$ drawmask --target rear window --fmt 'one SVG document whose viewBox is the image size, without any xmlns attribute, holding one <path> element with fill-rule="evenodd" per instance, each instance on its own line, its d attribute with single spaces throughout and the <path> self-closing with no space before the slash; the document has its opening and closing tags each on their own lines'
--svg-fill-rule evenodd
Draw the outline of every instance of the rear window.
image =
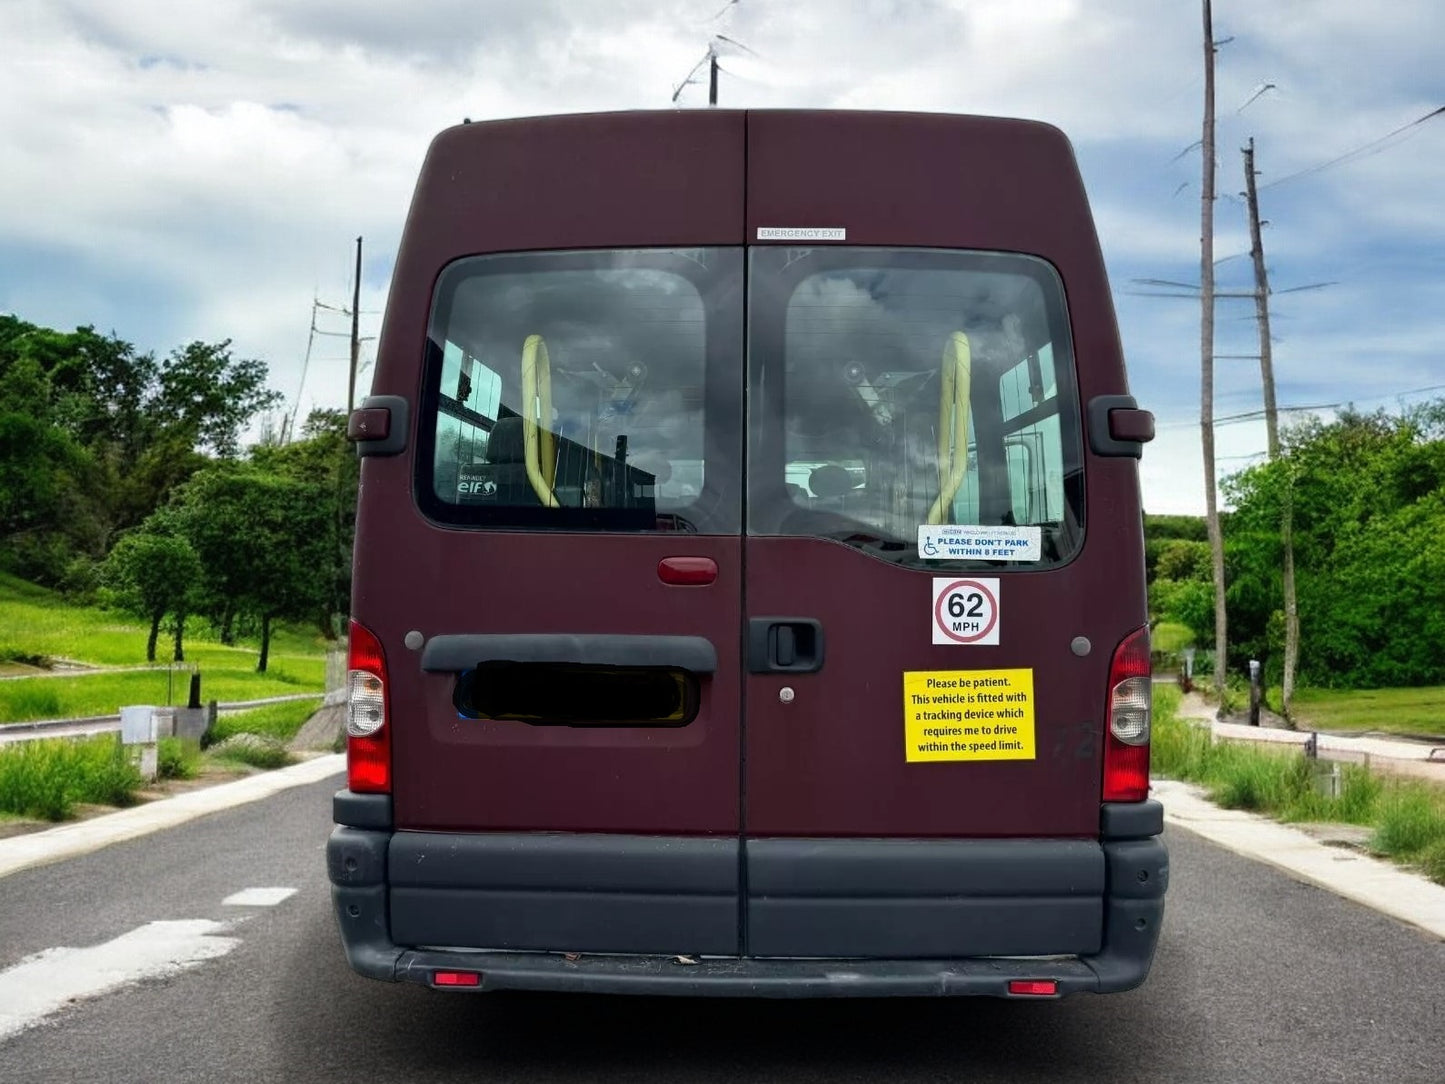
<svg viewBox="0 0 1445 1084">
<path fill-rule="evenodd" d="M 703 249 L 546 253 L 476 257 L 451 264 L 439 279 L 429 331 L 426 403 L 418 457 L 417 496 L 427 514 L 442 522 L 539 528 L 736 533 L 741 529 L 741 407 L 742 255 L 736 250 Z"/>
<path fill-rule="evenodd" d="M 1051 264 L 1025 256 L 929 250 L 757 248 L 751 253 L 749 357 L 755 395 L 749 421 L 752 439 L 748 529 L 755 533 L 830 537 L 894 562 L 943 569 L 983 563 L 1039 567 L 1063 562 L 1073 555 L 1082 540 L 1083 482 L 1078 400 L 1063 291 Z M 1038 554 L 1019 561 L 938 560 L 919 553 L 920 530 L 953 526 L 995 529 L 993 534 L 1036 541 Z"/>
</svg>

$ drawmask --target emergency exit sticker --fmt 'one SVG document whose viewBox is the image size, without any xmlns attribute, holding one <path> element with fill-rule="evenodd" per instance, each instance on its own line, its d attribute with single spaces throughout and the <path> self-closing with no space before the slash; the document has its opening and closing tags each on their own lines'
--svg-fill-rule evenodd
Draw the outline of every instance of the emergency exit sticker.
<svg viewBox="0 0 1445 1084">
<path fill-rule="evenodd" d="M 1036 759 L 1032 668 L 992 670 L 929 671 L 903 673 L 905 753 L 907 762 L 952 761 L 1027 760 Z"/>
<path fill-rule="evenodd" d="M 1000 617 L 999 578 L 939 577 L 933 579 L 932 624 L 932 644 L 997 645 L 999 641 Z"/>
</svg>

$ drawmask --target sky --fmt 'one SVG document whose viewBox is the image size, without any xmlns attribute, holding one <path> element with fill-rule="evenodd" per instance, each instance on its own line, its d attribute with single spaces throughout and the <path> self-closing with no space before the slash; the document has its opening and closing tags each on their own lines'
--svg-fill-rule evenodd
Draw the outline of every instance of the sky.
<svg viewBox="0 0 1445 1084">
<path fill-rule="evenodd" d="M 1170 297 L 1148 280 L 1198 283 L 1203 63 L 1200 5 L 1188 0 L 421 0 L 0 0 L 0 311 L 62 331 L 89 325 L 163 357 L 189 341 L 230 339 L 236 355 L 262 359 L 291 410 L 344 404 L 355 238 L 363 236 L 360 317 L 365 364 L 379 331 L 396 248 L 423 153 L 436 132 L 463 120 L 621 109 L 706 109 L 706 78 L 680 87 L 719 34 L 720 98 L 723 107 L 921 110 L 1023 117 L 1057 124 L 1074 142 L 1106 258 L 1133 392 L 1158 421 L 1140 473 L 1147 512 L 1202 513 L 1205 501 L 1200 436 L 1200 306 L 1196 296 Z M 1241 147 L 1254 138 L 1270 285 L 1275 373 L 1280 407 L 1396 408 L 1445 393 L 1445 115 L 1413 124 L 1445 104 L 1445 5 L 1436 0 L 1215 0 L 1218 135 L 1215 245 L 1221 291 L 1252 290 Z M 1254 303 L 1246 297 L 1218 301 L 1216 402 L 1218 467 L 1221 477 L 1261 459 L 1265 440 L 1262 407 Z"/>
</svg>

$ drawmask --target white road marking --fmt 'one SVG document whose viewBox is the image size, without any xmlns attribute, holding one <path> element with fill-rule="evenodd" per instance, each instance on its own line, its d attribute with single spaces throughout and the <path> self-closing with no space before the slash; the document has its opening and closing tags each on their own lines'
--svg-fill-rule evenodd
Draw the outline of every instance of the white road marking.
<svg viewBox="0 0 1445 1084">
<path fill-rule="evenodd" d="M 109 942 L 86 948 L 51 948 L 29 957 L 0 973 L 0 1041 L 36 1024 L 73 1001 L 95 997 L 128 984 L 178 973 L 203 961 L 223 956 L 239 944 L 237 938 L 214 936 L 227 928 L 226 924 L 207 920 L 153 921 Z"/>
<path fill-rule="evenodd" d="M 285 789 L 318 781 L 346 770 L 345 754 L 328 754 L 285 768 L 256 775 L 36 833 L 0 840 L 0 877 L 21 870 L 85 854 L 115 843 L 166 829 L 204 815 L 269 797 Z"/>
<path fill-rule="evenodd" d="M 223 906 L 251 907 L 269 907 L 277 905 L 296 893 L 297 889 L 289 887 L 254 887 L 239 891 L 221 901 Z"/>
<path fill-rule="evenodd" d="M 1249 858 L 1272 865 L 1304 881 L 1312 883 L 1445 939 L 1445 888 L 1386 861 L 1322 844 L 1299 830 L 1247 812 L 1219 808 L 1204 798 L 1202 789 L 1179 781 L 1157 780 L 1152 783 L 1153 795 L 1163 803 L 1166 821 Z"/>
</svg>

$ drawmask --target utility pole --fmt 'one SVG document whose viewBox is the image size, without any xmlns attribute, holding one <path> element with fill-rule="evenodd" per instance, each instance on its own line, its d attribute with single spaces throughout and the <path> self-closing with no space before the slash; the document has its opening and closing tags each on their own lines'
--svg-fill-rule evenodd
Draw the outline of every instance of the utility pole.
<svg viewBox="0 0 1445 1084">
<path fill-rule="evenodd" d="M 1214 302 L 1213 216 L 1215 197 L 1215 91 L 1214 69 L 1215 45 L 1212 28 L 1211 0 L 1202 0 L 1205 77 L 1202 143 L 1201 250 L 1201 430 L 1206 502 L 1206 525 L 1212 553 L 1215 613 L 1215 656 L 1213 682 L 1222 703 L 1227 663 L 1227 621 L 1225 600 L 1223 540 L 1218 510 L 1213 419 L 1214 399 L 1213 341 L 1214 337 Z"/>
<path fill-rule="evenodd" d="M 709 46 L 709 65 L 710 69 L 709 86 L 709 107 L 717 106 L 718 94 L 718 82 L 719 68 L 717 51 L 715 46 Z"/>
<path fill-rule="evenodd" d="M 353 299 L 351 314 L 350 361 L 348 395 L 345 412 L 348 416 L 355 405 L 355 387 L 357 376 L 360 343 L 359 332 L 359 305 L 362 264 L 362 237 L 358 236 L 356 240 L 356 250 Z"/>
<path fill-rule="evenodd" d="M 1270 460 L 1279 459 L 1280 449 L 1268 301 L 1269 287 L 1263 250 L 1254 161 L 1254 141 L 1252 137 L 1243 151 L 1247 200 L 1255 281 L 1255 292 L 1268 452 Z M 1281 520 L 1281 542 L 1283 550 L 1283 590 L 1285 614 L 1285 639 L 1282 690 L 1282 709 L 1288 718 L 1293 696 L 1299 649 L 1299 628 L 1292 534 L 1292 478 L 1287 472 Z"/>
</svg>

